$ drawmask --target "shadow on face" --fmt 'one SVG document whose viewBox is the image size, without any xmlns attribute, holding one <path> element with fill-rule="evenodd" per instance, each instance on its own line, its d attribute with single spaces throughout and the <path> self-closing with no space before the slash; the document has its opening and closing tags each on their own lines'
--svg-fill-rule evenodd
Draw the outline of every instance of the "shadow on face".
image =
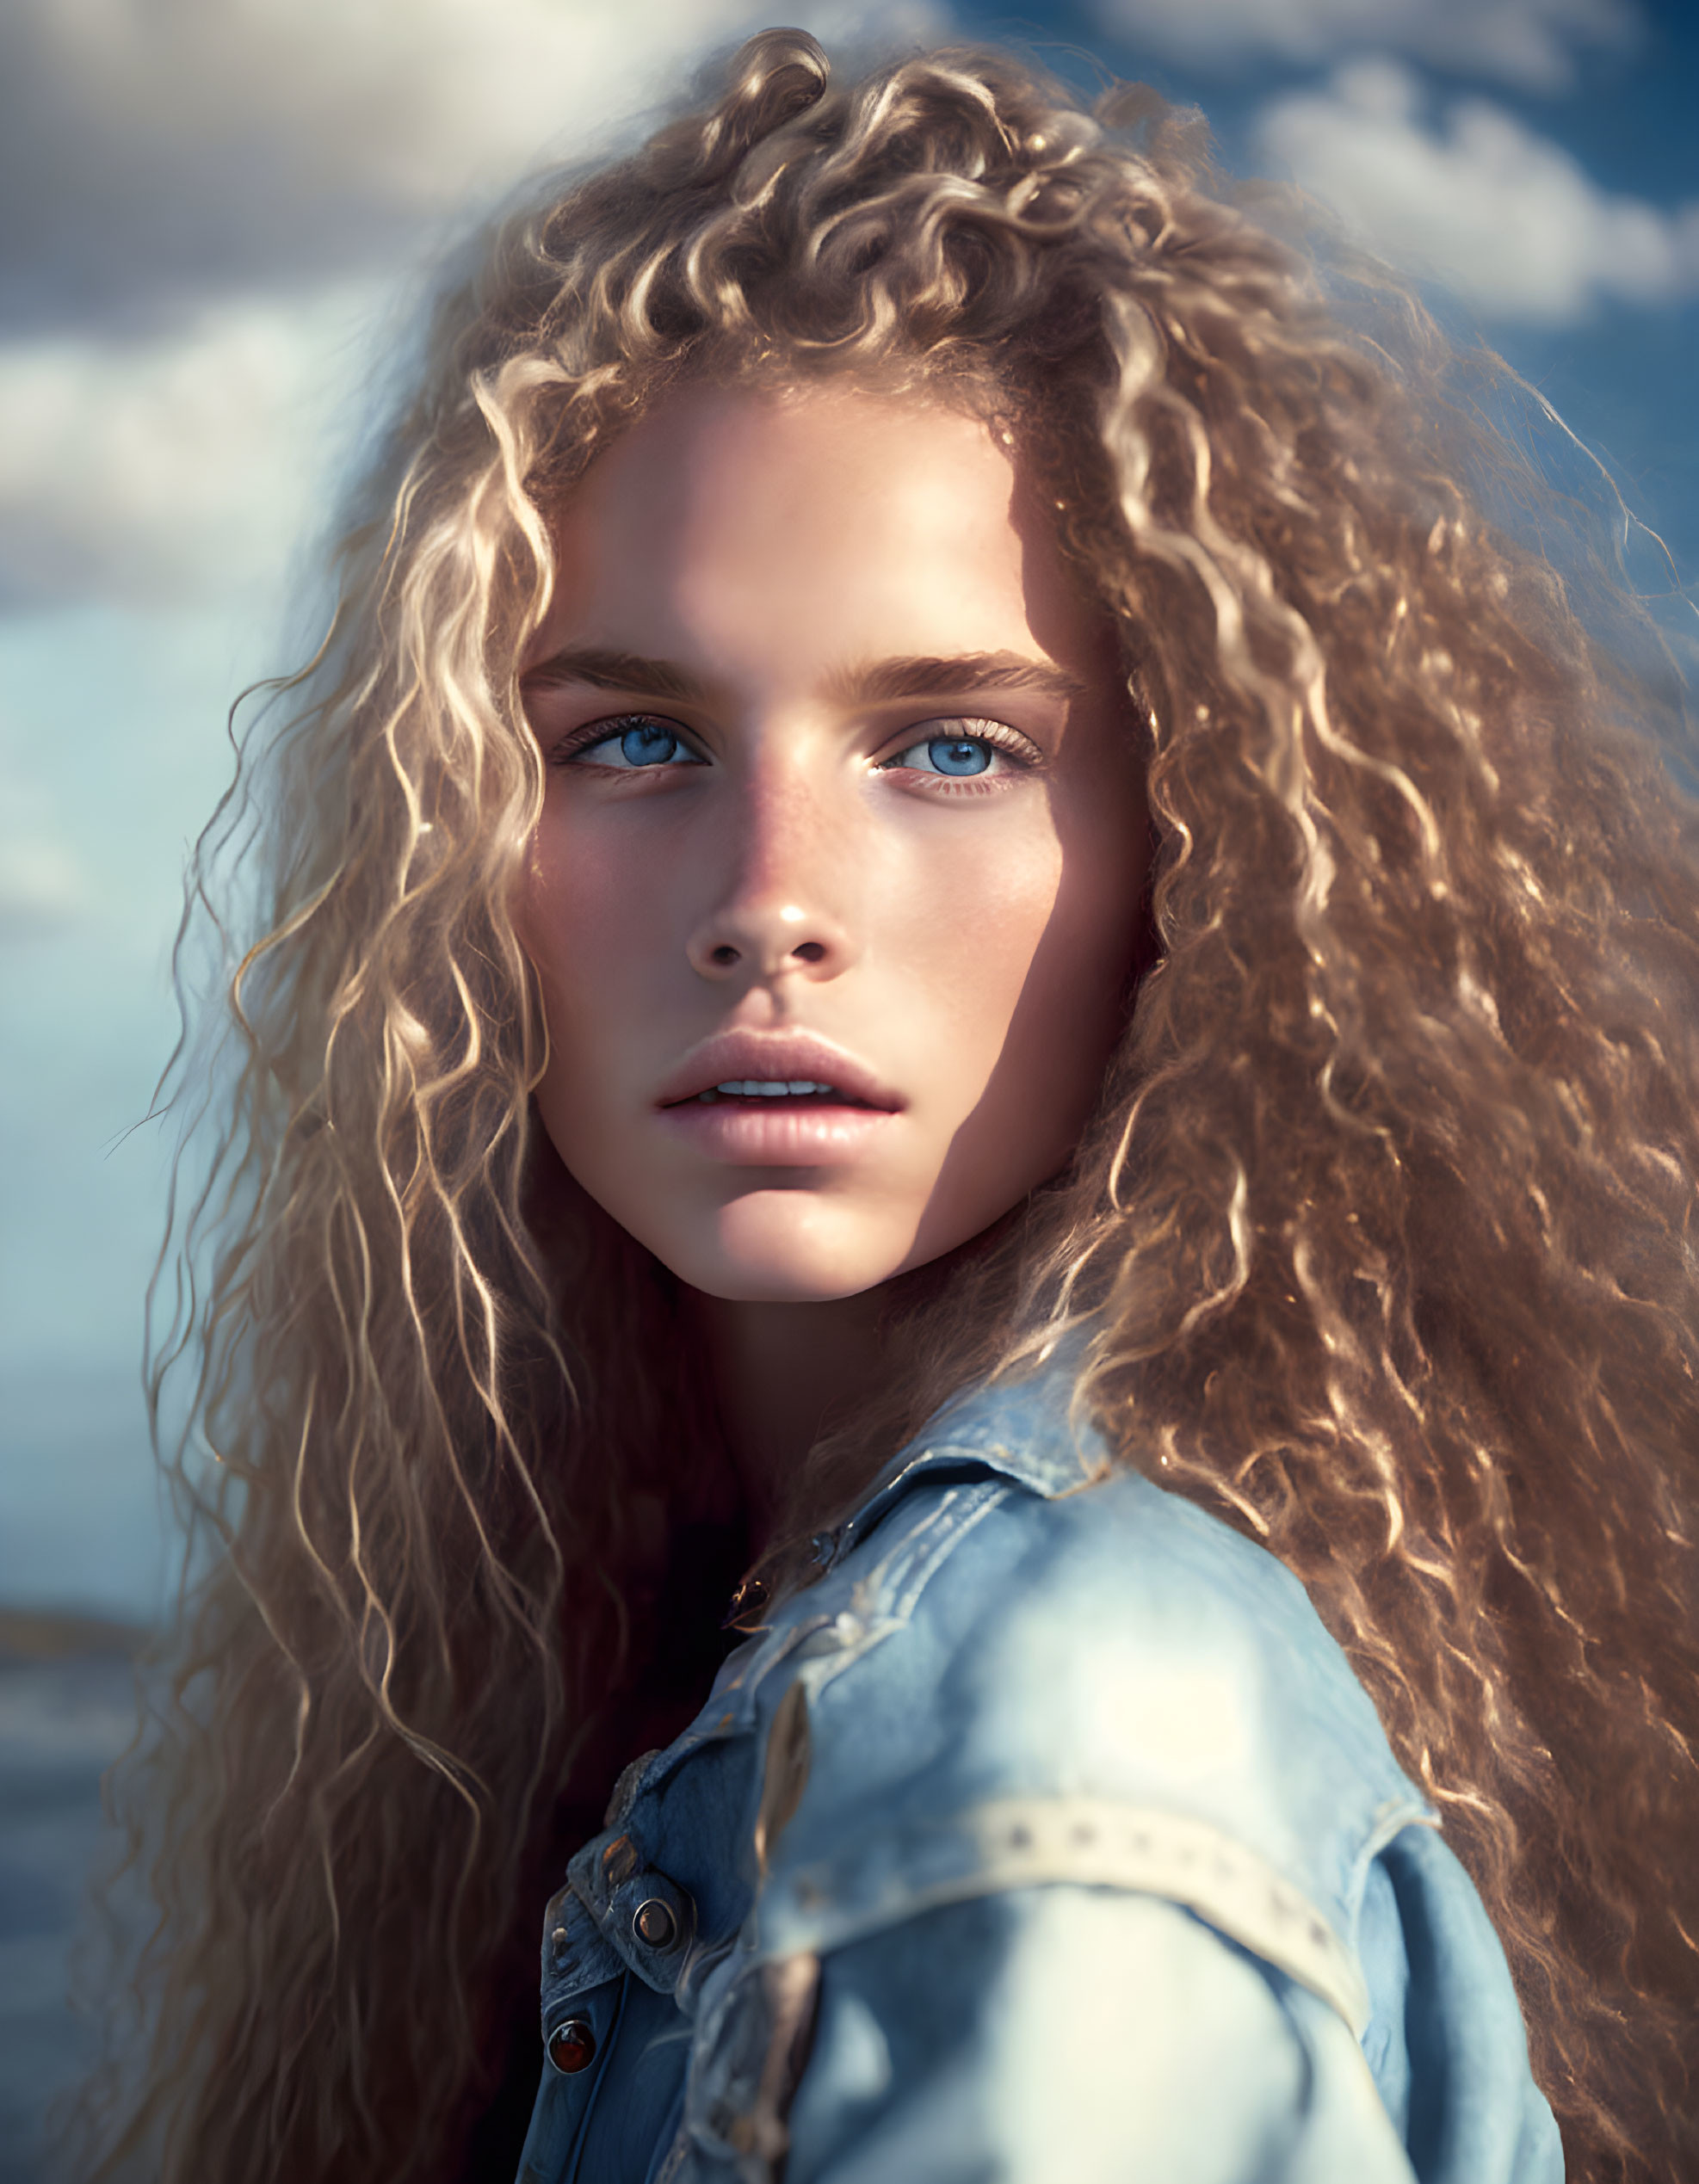
<svg viewBox="0 0 1699 2184">
<path fill-rule="evenodd" d="M 1021 466 L 983 422 L 930 403 L 836 383 L 781 393 L 692 387 L 669 396 L 600 461 L 557 519 L 558 585 L 522 676 L 528 711 L 547 764 L 545 805 L 528 858 L 518 915 L 542 990 L 552 1050 L 537 1104 L 560 1159 L 593 1198 L 686 1282 L 718 1298 L 802 1301 L 858 1294 L 976 1236 L 1063 1165 L 1096 1099 L 1137 957 L 1148 830 L 1125 681 L 1112 628 L 1077 589 Z"/>
</svg>

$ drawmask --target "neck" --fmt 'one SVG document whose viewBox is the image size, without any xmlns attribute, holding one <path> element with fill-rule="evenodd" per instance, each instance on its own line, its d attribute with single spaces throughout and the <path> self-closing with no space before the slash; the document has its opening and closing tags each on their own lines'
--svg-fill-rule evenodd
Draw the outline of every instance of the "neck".
<svg viewBox="0 0 1699 2184">
<path fill-rule="evenodd" d="M 718 1401 L 750 1515 L 752 1545 L 757 1552 L 766 1543 L 797 1468 L 823 1432 L 877 1388 L 880 1373 L 880 1293 L 876 1291 L 820 1303 L 771 1303 L 721 1299 L 695 1292 L 694 1305 L 704 1333 Z"/>
</svg>

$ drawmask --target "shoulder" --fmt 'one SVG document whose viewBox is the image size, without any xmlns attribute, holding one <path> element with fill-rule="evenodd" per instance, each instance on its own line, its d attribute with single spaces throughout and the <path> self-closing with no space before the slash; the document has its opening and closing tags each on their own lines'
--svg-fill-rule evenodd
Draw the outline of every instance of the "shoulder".
<svg viewBox="0 0 1699 2184">
<path fill-rule="evenodd" d="M 763 1900 L 775 1946 L 793 1921 L 819 1939 L 824 1906 L 849 1929 L 903 1904 L 1051 1880 L 1130 1888 L 1189 1903 L 1263 1956 L 1282 1963 L 1360 2024 L 1365 2006 L 1353 1947 L 1367 1872 L 1380 1848 L 1427 1810 L 1393 1761 L 1370 1703 L 1298 1583 L 1273 1558 L 1212 1517 L 1130 1472 L 1047 1496 L 993 1473 L 921 1478 L 828 1582 L 856 1637 L 840 1651 L 824 1644 L 796 1672 L 809 1717 L 810 1774 Z"/>
<path fill-rule="evenodd" d="M 992 1482 L 979 1510 L 949 1509 L 950 1487 L 922 1487 L 894 1517 L 887 1559 L 898 1559 L 902 1537 L 931 1541 L 935 1567 L 913 1597 L 905 1640 L 868 1655 L 863 1702 L 876 1705 L 883 1687 L 903 1691 L 917 1745 L 905 1758 L 945 1763 L 967 1781 L 1041 1793 L 1060 1789 L 1186 1812 L 1248 1838 L 1284 1869 L 1313 1863 L 1319 1842 L 1355 1861 L 1427 1809 L 1394 1761 L 1370 1700 L 1300 1583 L 1274 1557 L 1218 1520 L 1135 1473 L 1121 1471 L 1052 1498 Z M 857 1679 L 844 1679 L 840 1705 L 858 1707 Z M 879 1570 L 870 1568 L 862 1589 L 879 1594 Z M 1323 1877 L 1349 1892 L 1348 1875 Z"/>
<path fill-rule="evenodd" d="M 1299 1743 L 1326 1743 L 1393 1787 L 1379 1724 L 1357 1679 L 1297 1580 L 1274 1556 L 1203 1510 L 1128 1471 L 1052 1498 L 1012 1491 L 941 1571 L 918 1613 L 948 1624 L 968 1659 L 979 1664 L 978 1701 L 1001 1712 L 1029 1709 L 1056 1724 L 1058 1701 L 1090 1706 L 1091 1730 L 1122 1755 L 1134 1749 L 1183 1775 L 1195 1773 L 1207 1749 L 1213 1766 L 1256 1764 Z"/>
<path fill-rule="evenodd" d="M 1327 1775 L 1320 1793 L 1336 1802 L 1348 1775 L 1357 1787 L 1349 1804 L 1368 1828 L 1389 1800 L 1408 1818 L 1424 1810 L 1393 1763 L 1371 1703 L 1300 1582 L 1271 1553 L 1132 1467 L 1111 1467 L 1097 1434 L 1076 1415 L 1071 1361 L 1060 1356 L 1029 1379 L 971 1389 L 928 1427 L 911 1457 L 850 1528 L 854 1589 L 866 1620 L 909 1635 L 862 1683 L 899 1679 L 961 1730 L 1011 1739 L 1035 1770 L 1072 1773 L 1082 1749 L 1123 1788 L 1170 1789 L 1208 1805 L 1213 1780 L 1225 1796 L 1251 1792 L 1305 1806 L 1306 1764 L 1313 1760 Z"/>
</svg>

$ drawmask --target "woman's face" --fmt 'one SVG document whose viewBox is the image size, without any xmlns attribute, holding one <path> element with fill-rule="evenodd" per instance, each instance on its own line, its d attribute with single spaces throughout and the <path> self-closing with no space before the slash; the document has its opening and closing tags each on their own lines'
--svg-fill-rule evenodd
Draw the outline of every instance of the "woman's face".
<svg viewBox="0 0 1699 2184">
<path fill-rule="evenodd" d="M 547 766 L 546 799 L 522 877 L 519 928 L 540 978 L 551 1045 L 537 1106 L 565 1165 L 606 1211 L 689 1284 L 722 1299 L 803 1301 L 850 1296 L 938 1256 L 980 1232 L 1064 1164 L 1096 1100 L 1134 962 L 1148 833 L 1128 702 L 1110 628 L 1072 585 L 1022 473 L 982 423 L 924 403 L 836 386 L 781 396 L 695 388 L 671 395 L 600 460 L 558 520 L 555 601 L 524 664 L 524 699 Z"/>
</svg>

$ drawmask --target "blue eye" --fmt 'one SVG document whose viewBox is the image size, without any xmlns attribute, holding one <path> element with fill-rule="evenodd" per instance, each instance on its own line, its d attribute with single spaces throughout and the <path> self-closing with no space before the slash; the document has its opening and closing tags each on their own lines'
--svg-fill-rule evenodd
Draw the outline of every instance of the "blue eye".
<svg viewBox="0 0 1699 2184">
<path fill-rule="evenodd" d="M 954 777 L 983 774 L 990 769 L 993 758 L 999 754 L 987 739 L 964 737 L 938 737 L 914 745 L 897 755 L 892 765 Z"/>
<path fill-rule="evenodd" d="M 621 752 L 627 763 L 633 766 L 646 766 L 664 764 L 670 761 L 682 747 L 676 734 L 655 723 L 645 722 L 626 730 L 619 738 Z"/>
<path fill-rule="evenodd" d="M 661 720 L 639 718 L 570 754 L 571 761 L 586 760 L 621 770 L 660 768 L 677 763 L 699 764 L 704 762 L 670 725 Z"/>
<path fill-rule="evenodd" d="M 927 755 L 935 770 L 948 774 L 977 774 L 988 769 L 992 757 L 992 747 L 979 738 L 933 739 L 927 745 Z"/>
</svg>

